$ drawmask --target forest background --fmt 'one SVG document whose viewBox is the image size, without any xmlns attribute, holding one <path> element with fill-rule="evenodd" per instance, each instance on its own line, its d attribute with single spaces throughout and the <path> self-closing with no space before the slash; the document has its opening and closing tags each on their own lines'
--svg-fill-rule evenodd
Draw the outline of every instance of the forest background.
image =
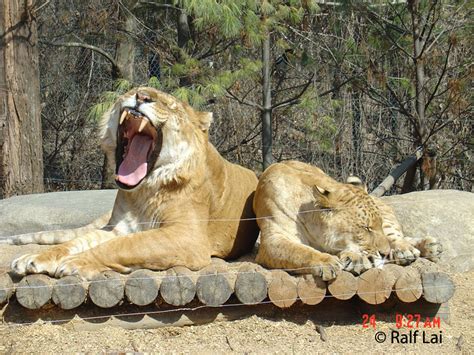
<svg viewBox="0 0 474 355">
<path fill-rule="evenodd" d="M 215 113 L 209 139 L 226 159 L 260 172 L 272 162 L 294 159 L 317 165 L 340 181 L 352 174 L 360 176 L 372 190 L 394 167 L 421 147 L 424 155 L 388 193 L 396 193 L 436 188 L 450 188 L 473 191 L 472 50 L 472 5 L 471 1 L 445 0 L 326 1 L 296 0 L 177 0 L 173 1 L 119 0 L 82 1 L 78 0 L 6 0 L 0 7 L 0 198 L 32 192 L 104 188 L 113 187 L 98 141 L 97 121 L 113 101 L 132 86 L 149 85 L 170 93 L 199 109 Z"/>
</svg>

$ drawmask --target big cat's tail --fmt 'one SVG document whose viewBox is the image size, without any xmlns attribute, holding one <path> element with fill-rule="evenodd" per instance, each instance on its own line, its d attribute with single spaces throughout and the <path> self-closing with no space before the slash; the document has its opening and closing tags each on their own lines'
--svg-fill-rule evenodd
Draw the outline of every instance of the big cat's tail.
<svg viewBox="0 0 474 355">
<path fill-rule="evenodd" d="M 76 230 L 58 230 L 54 231 L 49 231 L 23 234 L 6 237 L 0 237 L 0 244 L 20 245 L 31 244 L 50 245 L 63 243 L 73 239 L 80 235 L 80 231 Z"/>
<path fill-rule="evenodd" d="M 86 226 L 74 229 L 68 229 L 51 231 L 47 231 L 23 234 L 4 237 L 0 237 L 0 245 L 4 244 L 11 245 L 23 245 L 30 244 L 51 245 L 64 243 L 83 235 L 85 233 L 94 229 L 99 229 L 107 225 L 112 213 L 108 213 Z"/>
</svg>

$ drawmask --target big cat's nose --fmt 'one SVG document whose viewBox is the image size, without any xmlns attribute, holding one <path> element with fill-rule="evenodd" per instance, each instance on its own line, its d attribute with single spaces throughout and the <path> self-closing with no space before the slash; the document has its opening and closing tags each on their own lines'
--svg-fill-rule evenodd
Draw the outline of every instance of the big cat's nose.
<svg viewBox="0 0 474 355">
<path fill-rule="evenodd" d="M 136 95 L 136 107 L 140 106 L 143 103 L 151 102 L 152 101 L 150 96 L 143 92 L 137 92 Z"/>
</svg>

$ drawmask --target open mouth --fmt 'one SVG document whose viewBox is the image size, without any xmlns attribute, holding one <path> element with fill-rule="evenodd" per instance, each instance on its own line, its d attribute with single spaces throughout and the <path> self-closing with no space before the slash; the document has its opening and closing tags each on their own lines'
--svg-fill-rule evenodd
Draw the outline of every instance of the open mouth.
<svg viewBox="0 0 474 355">
<path fill-rule="evenodd" d="M 140 112 L 131 108 L 124 108 L 121 114 L 119 127 L 117 133 L 116 163 L 117 162 L 115 179 L 118 186 L 123 189 L 131 189 L 139 185 L 144 178 L 150 173 L 160 153 L 162 140 L 161 130 L 157 130 L 148 118 Z"/>
</svg>

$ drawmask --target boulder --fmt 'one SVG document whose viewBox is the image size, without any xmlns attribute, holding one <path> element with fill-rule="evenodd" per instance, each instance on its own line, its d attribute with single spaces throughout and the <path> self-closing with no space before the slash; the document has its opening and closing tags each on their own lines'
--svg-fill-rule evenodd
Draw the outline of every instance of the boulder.
<svg viewBox="0 0 474 355">
<path fill-rule="evenodd" d="M 405 234 L 412 237 L 419 237 L 430 235 L 438 239 L 443 244 L 444 250 L 440 262 L 441 266 L 446 270 L 462 272 L 474 270 L 474 262 L 472 252 L 472 245 L 474 245 L 474 193 L 452 190 L 431 190 L 400 195 L 383 197 L 384 201 L 393 207 L 403 227 Z M 59 192 L 14 197 L 0 201 L 0 243 L 1 237 L 36 231 L 79 227 L 87 224 L 104 214 L 112 208 L 116 193 L 115 189 L 114 190 Z M 13 258 L 24 253 L 36 252 L 45 246 L 15 246 L 0 244 L 0 268 L 7 268 Z"/>
<path fill-rule="evenodd" d="M 116 190 L 97 190 L 93 191 L 81 191 L 59 192 L 18 196 L 3 200 L 0 200 L 0 237 L 26 233 L 44 230 L 51 230 L 69 228 L 74 228 L 86 225 L 107 212 L 112 209 L 113 204 L 116 194 Z"/>
<path fill-rule="evenodd" d="M 474 257 L 473 253 L 474 237 L 474 194 L 469 192 L 453 190 L 431 190 L 398 195 L 383 197 L 384 202 L 392 206 L 401 224 L 406 235 L 412 237 L 421 237 L 429 235 L 438 239 L 443 244 L 443 252 L 439 264 L 445 270 L 461 272 L 474 270 Z"/>
<path fill-rule="evenodd" d="M 81 191 L 59 192 L 18 196 L 0 201 L 0 275 L 3 270 L 9 270 L 11 261 L 24 254 L 31 253 L 36 253 L 49 247 L 30 244 L 22 246 L 2 244 L 2 237 L 45 230 L 53 230 L 79 227 L 86 225 L 107 212 L 112 208 L 117 190 L 97 190 L 95 191 Z"/>
</svg>

